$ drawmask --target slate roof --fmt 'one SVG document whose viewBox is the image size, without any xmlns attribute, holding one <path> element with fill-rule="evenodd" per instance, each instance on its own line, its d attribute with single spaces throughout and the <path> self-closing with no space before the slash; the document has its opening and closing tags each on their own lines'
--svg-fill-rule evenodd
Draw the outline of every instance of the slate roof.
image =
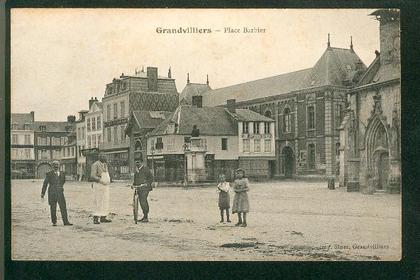
<svg viewBox="0 0 420 280">
<path fill-rule="evenodd" d="M 314 67 L 302 70 L 279 75 L 235 85 L 208 91 L 203 94 L 203 105 L 208 106 L 217 106 L 224 105 L 228 99 L 236 99 L 237 102 L 245 101 L 272 96 L 284 94 L 308 88 L 330 85 L 342 86 L 346 86 L 348 82 L 352 82 L 356 74 L 366 70 L 365 65 L 353 50 L 329 47 L 325 51 Z"/>
<path fill-rule="evenodd" d="M 268 122 L 274 122 L 274 120 L 270 118 L 264 116 L 258 113 L 251 110 L 245 109 L 236 109 L 236 113 L 233 113 L 233 116 L 234 114 L 236 120 L 241 121 L 249 121 Z"/>
<path fill-rule="evenodd" d="M 34 129 L 34 125 L 31 114 L 29 113 L 12 113 L 11 116 L 11 124 L 16 123 L 17 125 L 17 129 L 19 130 L 23 130 L 24 128 L 25 123 L 30 125 L 29 126 L 30 130 L 32 130 Z"/>
<path fill-rule="evenodd" d="M 179 99 L 181 104 L 187 105 L 187 104 L 191 105 L 192 101 L 192 96 L 199 96 L 203 93 L 212 89 L 211 88 L 208 84 L 191 83 L 187 83 L 186 85 L 180 94 Z"/>
<path fill-rule="evenodd" d="M 155 128 L 161 123 L 168 118 L 173 114 L 173 112 L 161 111 L 134 111 L 133 113 L 137 122 L 138 122 L 139 127 L 144 128 Z"/>
<path fill-rule="evenodd" d="M 46 126 L 46 132 L 67 132 L 66 130 L 66 126 L 69 126 L 70 124 L 66 122 L 62 122 L 46 121 L 36 121 L 34 124 L 34 130 L 38 132 L 40 131 L 40 126 Z"/>
<path fill-rule="evenodd" d="M 382 65 L 380 59 L 380 53 L 371 64 L 361 79 L 357 86 L 361 86 L 369 84 L 387 81 L 395 79 L 400 78 L 400 70 L 395 64 L 391 63 L 386 65 Z"/>
<path fill-rule="evenodd" d="M 200 131 L 200 135 L 212 135 L 216 136 L 221 135 L 238 135 L 237 121 L 273 121 L 273 120 L 247 109 L 237 109 L 236 113 L 232 114 L 226 109 L 222 107 L 205 107 L 199 108 L 185 105 L 181 105 L 177 109 L 172 115 L 172 116 L 163 122 L 156 128 L 147 135 L 150 136 L 154 136 L 171 134 L 190 135 L 195 124 Z M 177 127 L 175 134 L 171 128 L 171 127 Z"/>
</svg>

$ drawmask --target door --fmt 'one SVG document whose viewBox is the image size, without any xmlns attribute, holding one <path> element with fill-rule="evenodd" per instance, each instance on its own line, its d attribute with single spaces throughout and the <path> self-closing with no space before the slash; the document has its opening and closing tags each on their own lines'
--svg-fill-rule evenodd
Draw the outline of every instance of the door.
<svg viewBox="0 0 420 280">
<path fill-rule="evenodd" d="M 386 188 L 388 184 L 388 176 L 390 171 L 389 168 L 389 154 L 387 153 L 382 153 L 379 158 L 378 165 L 378 174 L 379 178 L 378 179 L 378 189 L 382 189 L 382 190 L 386 189 Z"/>
<path fill-rule="evenodd" d="M 293 175 L 294 165 L 294 158 L 293 151 L 289 146 L 288 148 L 287 146 L 283 148 L 283 155 L 284 173 L 285 177 L 290 177 Z"/>
</svg>

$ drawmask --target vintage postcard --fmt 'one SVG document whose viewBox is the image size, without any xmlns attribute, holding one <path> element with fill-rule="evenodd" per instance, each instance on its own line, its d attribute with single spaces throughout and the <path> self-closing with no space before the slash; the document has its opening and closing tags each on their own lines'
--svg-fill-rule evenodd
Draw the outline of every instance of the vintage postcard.
<svg viewBox="0 0 420 280">
<path fill-rule="evenodd" d="M 400 12 L 396 9 L 29 9 L 12 8 L 10 17 L 11 71 L 11 252 L 12 260 L 165 261 L 399 261 L 402 255 L 401 148 Z"/>
</svg>

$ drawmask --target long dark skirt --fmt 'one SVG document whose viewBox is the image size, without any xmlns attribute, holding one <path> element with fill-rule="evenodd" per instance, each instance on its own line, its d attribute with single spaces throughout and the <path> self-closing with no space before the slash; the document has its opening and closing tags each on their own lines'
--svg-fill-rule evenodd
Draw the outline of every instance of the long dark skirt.
<svg viewBox="0 0 420 280">
<path fill-rule="evenodd" d="M 219 194 L 219 198 L 218 205 L 220 209 L 229 209 L 230 207 L 230 197 L 228 192 L 220 192 Z"/>
</svg>

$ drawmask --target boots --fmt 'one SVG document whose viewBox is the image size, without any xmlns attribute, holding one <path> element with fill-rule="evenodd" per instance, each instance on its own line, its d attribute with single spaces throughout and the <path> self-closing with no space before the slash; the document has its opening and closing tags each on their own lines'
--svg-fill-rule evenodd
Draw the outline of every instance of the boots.
<svg viewBox="0 0 420 280">
<path fill-rule="evenodd" d="M 100 221 L 102 223 L 108 223 L 113 222 L 105 217 L 107 216 L 101 216 Z"/>
<path fill-rule="evenodd" d="M 242 224 L 242 220 L 241 213 L 238 213 L 238 223 L 235 224 L 235 226 L 240 226 Z"/>
<path fill-rule="evenodd" d="M 148 221 L 148 215 L 146 214 L 145 213 L 143 217 L 140 221 L 140 222 L 145 223 L 149 222 Z"/>
<path fill-rule="evenodd" d="M 221 218 L 220 223 L 223 223 L 224 221 L 223 210 L 220 210 L 220 214 Z"/>
<path fill-rule="evenodd" d="M 227 208 L 226 212 L 227 222 L 230 223 L 231 223 L 230 216 L 229 215 L 229 211 Z"/>
<path fill-rule="evenodd" d="M 99 219 L 99 217 L 98 216 L 94 216 L 93 219 L 93 223 L 96 224 L 100 224 Z"/>
</svg>

